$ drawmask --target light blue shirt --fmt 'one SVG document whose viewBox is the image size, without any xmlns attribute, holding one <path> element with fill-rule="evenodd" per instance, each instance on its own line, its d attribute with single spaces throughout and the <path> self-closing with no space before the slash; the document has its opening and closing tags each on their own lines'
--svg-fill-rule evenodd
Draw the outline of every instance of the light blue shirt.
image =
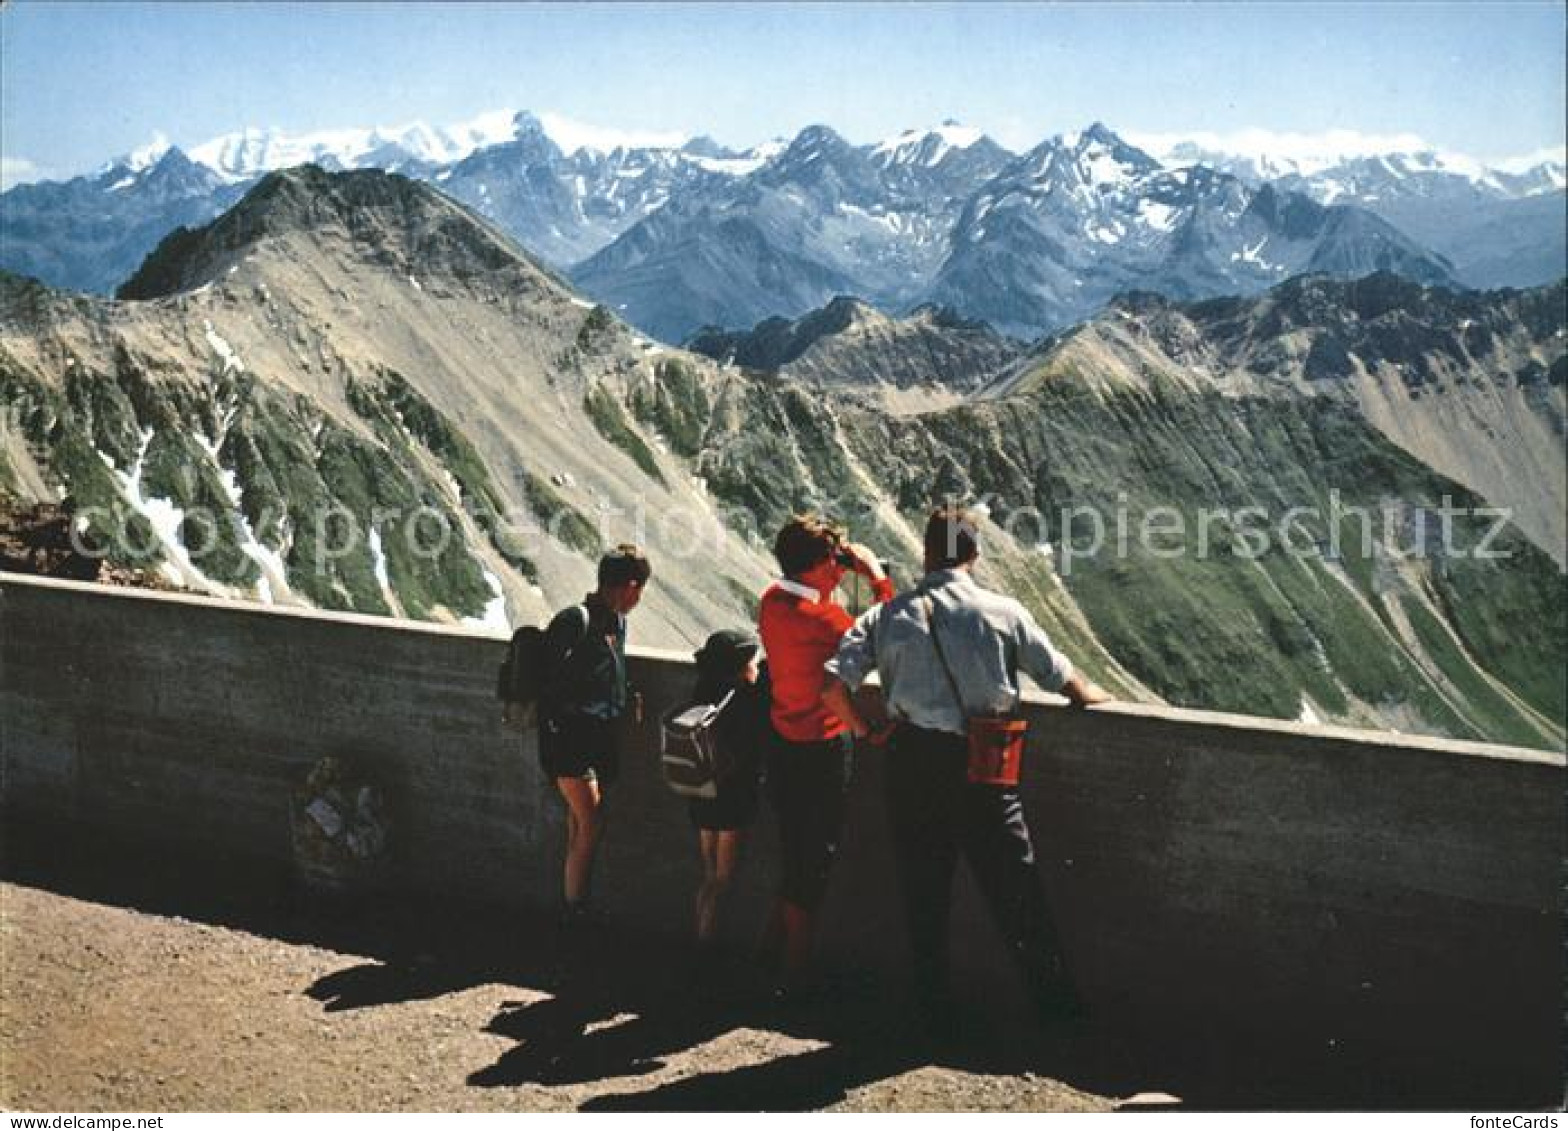
<svg viewBox="0 0 1568 1131">
<path fill-rule="evenodd" d="M 981 588 L 964 568 L 928 573 L 919 586 L 865 612 L 845 635 L 835 656 L 824 668 L 852 689 L 857 689 L 874 668 L 878 671 L 890 713 L 920 728 L 965 734 L 967 716 L 1008 713 L 1016 708 L 1021 695 L 1016 672 L 1023 669 L 1048 691 L 1058 691 L 1072 676 L 1074 670 L 1019 601 Z M 943 653 L 963 701 L 961 707 L 940 663 L 929 633 L 928 610 L 933 606 Z"/>
</svg>

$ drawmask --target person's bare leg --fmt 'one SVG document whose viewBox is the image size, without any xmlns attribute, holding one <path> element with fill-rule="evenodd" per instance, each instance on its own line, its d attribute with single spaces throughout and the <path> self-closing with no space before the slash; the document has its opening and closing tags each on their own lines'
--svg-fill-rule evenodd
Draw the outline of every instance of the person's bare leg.
<svg viewBox="0 0 1568 1131">
<path fill-rule="evenodd" d="M 717 914 L 717 882 L 719 832 L 702 828 L 699 832 L 699 848 L 702 866 L 702 877 L 696 894 L 695 911 L 695 937 L 699 946 L 704 946 L 711 942 L 715 931 Z"/>
<path fill-rule="evenodd" d="M 696 933 L 699 944 L 711 944 L 717 936 L 719 913 L 732 882 L 737 868 L 745 834 L 737 830 L 715 831 L 702 829 L 701 836 L 704 876 L 698 895 Z"/>
<path fill-rule="evenodd" d="M 604 823 L 603 799 L 597 780 L 563 777 L 555 780 L 568 808 L 568 841 L 563 868 L 563 895 L 568 906 L 580 906 L 586 901 L 591 887 L 591 874 L 597 846 L 602 835 Z"/>
</svg>

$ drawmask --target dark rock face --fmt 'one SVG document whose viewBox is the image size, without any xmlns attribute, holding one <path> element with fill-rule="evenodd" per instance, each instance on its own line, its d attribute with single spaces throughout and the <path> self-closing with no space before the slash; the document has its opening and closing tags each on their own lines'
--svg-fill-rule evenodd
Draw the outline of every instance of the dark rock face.
<svg viewBox="0 0 1568 1131">
<path fill-rule="evenodd" d="M 1422 285 L 1387 270 L 1352 280 L 1308 276 L 1288 281 L 1261 300 L 1218 302 L 1187 307 L 1186 312 L 1204 336 L 1236 354 L 1263 339 L 1298 331 L 1306 333 L 1322 354 L 1314 364 L 1343 367 L 1342 361 L 1353 353 L 1366 365 L 1420 366 L 1437 361 L 1480 377 L 1501 378 L 1508 349 L 1523 345 L 1559 356 L 1565 347 L 1559 339 L 1568 300 L 1565 282 L 1529 291 L 1469 292 Z"/>
<path fill-rule="evenodd" d="M 173 587 L 153 573 L 116 566 L 107 559 L 107 552 L 89 535 L 71 528 L 76 519 L 71 504 L 22 504 L 0 490 L 0 571 L 114 585 L 169 590 Z"/>
</svg>

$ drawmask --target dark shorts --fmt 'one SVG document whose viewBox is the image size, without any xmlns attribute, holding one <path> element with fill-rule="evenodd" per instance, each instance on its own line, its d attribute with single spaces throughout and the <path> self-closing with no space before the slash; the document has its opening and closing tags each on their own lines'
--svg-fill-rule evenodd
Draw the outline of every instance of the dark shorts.
<svg viewBox="0 0 1568 1131">
<path fill-rule="evenodd" d="M 539 730 L 539 755 L 542 768 L 550 779 L 569 778 L 596 780 L 602 787 L 611 784 L 619 773 L 619 759 L 617 724 L 613 721 L 581 716 L 568 716 L 560 719 L 541 718 Z"/>
<path fill-rule="evenodd" d="M 768 795 L 779 825 L 782 873 L 778 895 L 792 904 L 812 911 L 820 905 L 843 832 L 846 796 L 852 764 L 852 747 L 847 736 L 819 742 L 797 743 L 776 737 L 769 752 L 767 782 Z"/>
<path fill-rule="evenodd" d="M 688 802 L 688 815 L 693 826 L 698 829 L 716 831 L 734 831 L 748 828 L 755 821 L 760 805 L 759 792 L 754 782 L 725 783 L 721 782 L 718 795 L 715 799 L 693 799 Z"/>
</svg>

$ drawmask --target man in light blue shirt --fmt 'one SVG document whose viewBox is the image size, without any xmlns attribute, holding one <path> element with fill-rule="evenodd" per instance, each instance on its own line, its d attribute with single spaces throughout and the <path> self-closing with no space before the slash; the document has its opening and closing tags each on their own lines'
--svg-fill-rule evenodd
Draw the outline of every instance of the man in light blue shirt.
<svg viewBox="0 0 1568 1131">
<path fill-rule="evenodd" d="M 1109 700 L 1110 695 L 1075 671 L 1018 601 L 980 588 L 970 573 L 979 555 L 979 535 L 971 517 L 957 508 L 941 508 L 931 514 L 925 534 L 925 577 L 916 588 L 866 612 L 845 635 L 835 657 L 827 663 L 823 701 L 860 738 L 874 730 L 855 708 L 851 696 L 873 669 L 879 672 L 886 704 L 896 724 L 886 762 L 887 799 L 920 1002 L 939 1025 L 948 1014 L 948 927 L 951 881 L 959 850 L 967 857 L 978 886 L 1015 955 L 1034 1005 L 1046 1015 L 1075 1010 L 1076 1000 L 1059 952 L 1054 923 L 1038 879 L 1032 842 L 1017 787 L 971 783 L 967 777 L 969 717 L 1015 713 L 1020 700 L 1019 670 L 1082 706 Z"/>
</svg>

